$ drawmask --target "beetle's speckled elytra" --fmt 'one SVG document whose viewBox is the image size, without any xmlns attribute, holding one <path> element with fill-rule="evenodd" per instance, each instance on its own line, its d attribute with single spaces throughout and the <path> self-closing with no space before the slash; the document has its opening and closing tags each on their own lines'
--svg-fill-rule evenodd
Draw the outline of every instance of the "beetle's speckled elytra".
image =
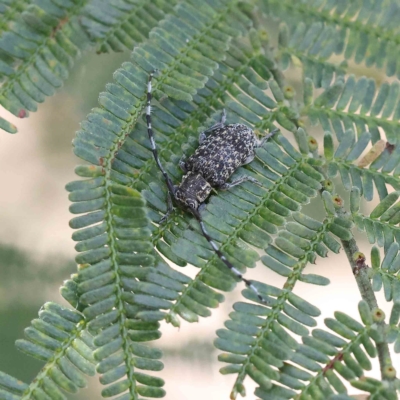
<svg viewBox="0 0 400 400">
<path fill-rule="evenodd" d="M 231 182 L 227 181 L 239 167 L 249 163 L 255 158 L 255 150 L 279 130 L 274 130 L 259 141 L 252 129 L 243 124 L 234 124 L 226 125 L 226 114 L 223 110 L 221 121 L 200 134 L 199 141 L 199 146 L 191 156 L 185 160 L 181 159 L 180 166 L 185 173 L 179 185 L 174 185 L 171 179 L 163 167 L 159 159 L 151 123 L 152 73 L 150 73 L 148 83 L 146 118 L 149 137 L 153 154 L 156 162 L 166 181 L 169 193 L 168 200 L 168 212 L 161 222 L 173 211 L 171 198 L 175 200 L 179 205 L 189 209 L 199 222 L 203 234 L 219 257 L 230 270 L 251 289 L 255 292 L 260 301 L 267 305 L 267 302 L 259 292 L 252 282 L 243 277 L 242 273 L 229 262 L 208 233 L 201 217 L 200 210 L 213 189 L 227 190 L 246 181 L 250 181 L 256 184 L 260 184 L 255 178 L 248 176 L 243 176 Z"/>
<path fill-rule="evenodd" d="M 259 184 L 257 180 L 249 176 L 243 176 L 229 183 L 228 180 L 231 176 L 239 167 L 249 163 L 255 158 L 255 149 L 263 144 L 272 134 L 268 135 L 262 140 L 258 140 L 253 131 L 245 125 L 241 124 L 237 124 L 225 125 L 225 111 L 220 122 L 206 131 L 200 134 L 199 142 L 200 144 L 193 155 L 186 160 L 181 160 L 180 165 L 182 169 L 186 174 L 183 178 L 181 184 L 177 187 L 174 195 L 177 200 L 191 209 L 193 208 L 197 209 L 207 198 L 213 188 L 222 190 L 226 190 L 244 182 L 249 181 Z M 210 132 L 210 136 L 206 136 L 206 132 Z"/>
</svg>

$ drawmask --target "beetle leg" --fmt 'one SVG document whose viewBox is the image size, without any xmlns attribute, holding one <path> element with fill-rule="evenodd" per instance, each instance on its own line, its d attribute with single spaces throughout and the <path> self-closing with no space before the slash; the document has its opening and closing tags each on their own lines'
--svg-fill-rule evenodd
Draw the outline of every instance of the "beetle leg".
<svg viewBox="0 0 400 400">
<path fill-rule="evenodd" d="M 185 157 L 186 159 L 185 155 L 183 155 L 180 160 L 179 162 L 179 166 L 184 173 L 186 174 L 188 171 L 186 167 Z"/>
<path fill-rule="evenodd" d="M 250 176 L 244 175 L 246 176 L 241 176 L 241 177 L 229 183 L 227 182 L 218 187 L 221 190 L 228 190 L 235 186 L 236 186 L 245 182 L 248 181 L 252 182 L 260 186 L 262 186 L 262 184 L 256 179 Z"/>
<path fill-rule="evenodd" d="M 202 144 L 206 138 L 207 138 L 206 133 L 211 132 L 215 130 L 224 128 L 226 122 L 226 118 L 227 114 L 225 109 L 223 109 L 221 115 L 221 117 L 220 122 L 218 122 L 199 134 L 199 144 Z"/>
<path fill-rule="evenodd" d="M 205 141 L 207 137 L 205 132 L 207 131 L 204 131 L 200 133 L 199 136 L 199 143 L 200 145 Z"/>
<path fill-rule="evenodd" d="M 256 147 L 262 147 L 267 140 L 268 142 L 268 138 L 269 139 L 276 133 L 281 130 L 278 128 L 275 129 L 261 139 L 257 141 Z"/>
<path fill-rule="evenodd" d="M 227 114 L 225 107 L 222 111 L 221 116 L 220 124 L 223 126 L 224 126 L 226 122 Z"/>
<path fill-rule="evenodd" d="M 197 209 L 200 214 L 206 207 L 206 204 L 205 203 L 201 203 L 198 207 Z"/>
<path fill-rule="evenodd" d="M 171 195 L 170 191 L 167 191 L 167 211 L 165 215 L 163 216 L 159 222 L 159 224 L 161 224 L 165 222 L 169 216 L 173 213 L 174 209 Z"/>
<path fill-rule="evenodd" d="M 251 163 L 255 157 L 255 153 L 253 151 L 253 154 L 247 157 L 245 161 L 244 161 L 242 165 L 245 165 Z"/>
</svg>

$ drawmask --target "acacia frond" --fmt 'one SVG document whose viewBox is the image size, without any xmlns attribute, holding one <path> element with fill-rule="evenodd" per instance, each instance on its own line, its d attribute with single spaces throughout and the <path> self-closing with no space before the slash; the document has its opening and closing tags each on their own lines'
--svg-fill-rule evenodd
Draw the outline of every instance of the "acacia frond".
<svg viewBox="0 0 400 400">
<path fill-rule="evenodd" d="M 367 237 L 371 244 L 376 243 L 382 247 L 384 246 L 386 251 L 395 239 L 398 243 L 400 239 L 400 231 L 398 225 L 400 221 L 397 212 L 399 207 L 399 203 L 394 204 L 397 200 L 399 196 L 398 192 L 392 192 L 384 198 L 378 206 L 367 216 L 360 212 L 359 206 L 352 207 L 352 216 L 358 228 L 366 232 Z M 354 196 L 352 197 L 359 197 L 359 190 L 353 188 Z M 357 203 L 358 199 L 353 202 Z"/>
<path fill-rule="evenodd" d="M 328 285 L 330 281 L 321 276 L 304 274 L 304 270 L 309 262 L 314 263 L 317 256 L 326 257 L 329 249 L 338 254 L 341 246 L 332 234 L 348 241 L 350 235 L 343 226 L 346 222 L 342 219 L 332 216 L 325 219 L 322 223 L 298 212 L 292 214 L 294 221 L 286 224 L 284 229 L 280 230 L 274 242 L 265 249 L 267 254 L 262 257 L 263 264 L 279 274 L 287 278 L 282 290 L 278 288 L 258 282 L 253 282 L 265 299 L 271 303 L 268 307 L 240 302 L 233 306 L 235 312 L 230 314 L 231 319 L 224 324 L 229 329 L 216 331 L 219 338 L 215 342 L 216 348 L 229 352 L 219 356 L 219 360 L 231 364 L 221 369 L 221 373 L 233 373 L 238 374 L 232 394 L 241 393 L 244 379 L 247 374 L 272 396 L 277 395 L 281 389 L 274 382 L 285 384 L 286 378 L 280 375 L 278 369 L 283 367 L 285 360 L 291 359 L 298 345 L 295 339 L 286 329 L 295 334 L 303 336 L 308 334 L 307 326 L 312 327 L 316 325 L 314 318 L 320 314 L 319 309 L 294 294 L 293 289 L 298 281 L 321 285 Z M 258 302 L 256 297 L 249 289 L 243 291 L 244 296 L 254 302 Z"/>
<path fill-rule="evenodd" d="M 22 118 L 28 116 L 29 111 L 37 111 L 37 103 L 43 102 L 46 96 L 50 96 L 54 94 L 56 88 L 60 87 L 68 75 L 68 71 L 72 66 L 74 60 L 90 43 L 87 35 L 81 26 L 78 18 L 87 1 L 78 1 L 74 2 L 55 3 L 30 4 L 9 27 L 10 29 L 2 33 L 0 40 L 0 76 L 3 81 L 0 90 L 0 104 L 16 116 Z M 2 118 L 0 118 L 0 128 L 12 133 L 16 132 L 16 127 Z"/>
<path fill-rule="evenodd" d="M 335 312 L 335 318 L 325 318 L 325 324 L 333 333 L 320 329 L 314 329 L 311 335 L 302 335 L 302 345 L 294 341 L 295 345 L 292 350 L 279 369 L 278 373 L 280 378 L 279 385 L 274 385 L 269 389 L 260 386 L 255 393 L 262 399 L 269 399 L 278 396 L 291 399 L 297 393 L 306 398 L 307 394 L 313 398 L 330 398 L 335 394 L 346 394 L 347 390 L 343 383 L 341 378 L 348 380 L 352 384 L 358 378 L 362 377 L 364 373 L 372 368 L 370 357 L 376 357 L 376 347 L 371 338 L 376 339 L 377 335 L 372 316 L 368 306 L 365 302 L 360 302 L 359 309 L 363 323 L 359 322 L 342 312 Z M 277 348 L 281 348 L 282 344 L 280 342 Z"/>
<path fill-rule="evenodd" d="M 375 143 L 370 150 L 364 152 L 371 140 L 371 136 L 370 132 L 366 131 L 359 135 L 357 141 L 353 130 L 349 129 L 339 138 L 339 145 L 335 148 L 331 132 L 325 132 L 324 141 L 324 153 L 326 160 L 327 173 L 329 177 L 334 178 L 339 172 L 344 188 L 350 191 L 353 187 L 357 187 L 366 200 L 370 201 L 373 197 L 373 190 L 375 184 L 380 200 L 383 200 L 388 194 L 387 185 L 391 185 L 395 190 L 400 190 L 400 160 L 398 146 L 393 146 L 381 140 Z"/>
<path fill-rule="evenodd" d="M 399 82 L 383 83 L 377 90 L 375 80 L 363 77 L 357 80 L 353 74 L 344 82 L 340 79 L 327 89 L 314 101 L 305 101 L 306 105 L 301 114 L 308 116 L 313 124 L 320 123 L 325 131 L 335 132 L 339 140 L 343 137 L 344 133 L 351 129 L 359 136 L 366 131 L 370 132 L 373 144 L 381 138 L 379 128 L 384 131 L 388 142 L 393 145 L 399 143 L 398 131 L 400 127 L 400 86 Z"/>
<path fill-rule="evenodd" d="M 154 27 L 164 18 L 166 14 L 173 12 L 173 8 L 177 2 L 176 0 L 159 0 L 150 2 L 145 0 L 139 0 L 135 1 L 129 0 L 94 0 L 89 2 L 82 12 L 81 22 L 83 26 L 88 33 L 92 41 L 96 43 L 97 51 L 102 52 L 132 50 L 134 46 L 147 38 L 150 31 Z"/>
<path fill-rule="evenodd" d="M 309 78 L 317 89 L 321 87 L 326 88 L 330 86 L 332 82 L 344 77 L 347 67 L 347 62 L 343 62 L 336 64 L 328 61 L 331 55 L 336 51 L 337 39 L 336 31 L 330 26 L 325 26 L 319 22 L 313 24 L 309 26 L 300 21 L 289 33 L 289 27 L 285 24 L 280 24 L 279 37 L 279 52 L 278 57 L 280 61 L 280 66 L 284 70 L 291 64 L 298 65 L 300 60 L 302 65 L 304 77 Z"/>
<path fill-rule="evenodd" d="M 0 3 L 0 12 L 1 16 L 0 21 L 0 36 L 4 32 L 9 30 L 14 21 L 19 18 L 21 13 L 27 8 L 30 2 L 29 0 L 2 0 Z"/>
<path fill-rule="evenodd" d="M 395 353 L 400 353 L 400 326 L 399 322 L 400 318 L 400 306 L 399 291 L 396 291 L 394 298 L 394 302 L 390 316 L 389 323 L 389 329 L 387 333 L 388 340 L 389 344 L 394 342 L 394 349 Z"/>
<path fill-rule="evenodd" d="M 146 346 L 140 343 L 158 339 L 160 335 L 157 314 L 147 321 L 137 319 L 137 313 L 142 310 L 149 310 L 169 307 L 167 302 L 152 295 L 156 294 L 168 298 L 168 289 L 158 290 L 150 283 L 139 283 L 134 279 L 139 270 L 145 270 L 154 263 L 153 248 L 150 239 L 149 223 L 140 194 L 135 190 L 109 182 L 105 172 L 105 187 L 93 188 L 93 180 L 79 181 L 70 184 L 71 198 L 76 202 L 70 207 L 73 212 L 82 213 L 105 206 L 104 210 L 95 212 L 77 217 L 70 222 L 73 228 L 82 228 L 74 234 L 74 239 L 79 241 L 76 247 L 81 253 L 75 259 L 80 265 L 77 279 L 79 298 L 79 303 L 83 305 L 83 313 L 89 322 L 88 329 L 95 335 L 94 343 L 97 347 L 94 353 L 94 359 L 98 362 L 97 371 L 102 374 L 100 381 L 108 387 L 101 392 L 105 398 L 128 391 L 128 398 L 137 399 L 138 395 L 154 397 L 161 397 L 165 394 L 162 380 L 142 373 L 137 373 L 136 369 L 153 370 L 162 370 L 163 364 L 158 360 L 161 356 L 160 350 Z M 90 175 L 91 167 L 82 166 L 77 170 L 83 175 Z M 91 225 L 103 221 L 100 225 Z M 118 380 L 124 376 L 125 380 Z"/>
<path fill-rule="evenodd" d="M 25 384 L 4 373 L 0 373 L 0 396 L 5 399 L 20 400 L 28 400 L 34 398 L 66 399 L 64 392 L 75 393 L 80 388 L 86 387 L 85 375 L 93 376 L 95 372 L 93 353 L 93 338 L 86 330 L 86 322 L 82 314 L 63 307 L 55 303 L 46 303 L 39 312 L 39 318 L 32 321 L 32 326 L 25 329 L 25 339 L 16 340 L 16 345 L 19 350 L 33 357 L 46 362 L 41 370 L 30 384 Z"/>
<path fill-rule="evenodd" d="M 0 395 L 2 398 L 14 400 L 19 400 L 24 391 L 27 389 L 28 385 L 20 380 L 17 379 L 5 373 L 0 371 Z"/>
<path fill-rule="evenodd" d="M 400 75 L 400 68 L 398 64 L 398 54 L 400 39 L 400 31 L 397 23 L 400 13 L 400 7 L 396 2 L 386 1 L 384 6 L 381 2 L 373 2 L 362 0 L 349 1 L 331 0 L 302 0 L 294 2 L 290 0 L 265 0 L 260 3 L 266 14 L 273 15 L 286 22 L 289 26 L 296 27 L 300 21 L 309 26 L 316 23 L 320 25 L 321 30 L 323 26 L 331 28 L 337 41 L 334 50 L 335 54 L 343 54 L 345 59 L 354 59 L 357 64 L 365 61 L 366 66 L 375 66 L 379 68 L 386 67 L 386 76 Z"/>
<path fill-rule="evenodd" d="M 99 51 L 132 49 L 134 45 L 143 41 L 151 30 L 168 12 L 172 12 L 175 2 L 159 0 L 155 5 L 145 1 L 133 2 L 128 0 L 116 1 L 97 1 L 79 0 L 63 2 L 52 0 L 28 5 L 23 1 L 17 1 L 5 7 L 4 13 L 5 17 L 3 31 L 0 26 L 0 78 L 2 82 L 0 89 L 0 104 L 16 116 L 20 118 L 28 117 L 29 113 L 37 110 L 37 103 L 43 103 L 46 97 L 54 94 L 56 89 L 62 85 L 75 61 L 83 51 L 91 50 L 97 44 Z M 0 128 L 12 133 L 17 131 L 17 127 L 0 117 Z"/>
<path fill-rule="evenodd" d="M 370 275 L 372 282 L 372 287 L 374 291 L 380 291 L 383 286 L 385 298 L 388 301 L 398 301 L 398 293 L 400 293 L 400 282 L 399 277 L 400 263 L 399 244 L 393 241 L 390 245 L 386 243 L 385 255 L 381 264 L 380 259 L 379 249 L 374 246 L 371 251 L 371 265 L 372 269 Z"/>
</svg>

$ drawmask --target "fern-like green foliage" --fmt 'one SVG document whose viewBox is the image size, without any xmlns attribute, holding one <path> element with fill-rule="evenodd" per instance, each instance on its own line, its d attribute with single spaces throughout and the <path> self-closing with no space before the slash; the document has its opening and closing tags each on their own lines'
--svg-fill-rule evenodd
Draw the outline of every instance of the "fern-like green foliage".
<svg viewBox="0 0 400 400">
<path fill-rule="evenodd" d="M 148 35 L 152 28 L 156 26 L 159 21 L 164 18 L 165 14 L 173 11 L 173 7 L 178 2 L 174 0 L 167 1 L 161 0 L 150 2 L 141 0 L 139 1 L 131 1 L 127 0 L 119 1 L 109 1 L 99 0 L 88 2 L 82 13 L 82 17 L 80 21 L 83 27 L 88 33 L 90 37 L 96 44 L 98 52 L 131 50 L 134 45 L 144 40 Z"/>
<path fill-rule="evenodd" d="M 334 28 L 328 25 L 325 25 L 320 22 L 316 22 L 309 26 L 303 22 L 299 22 L 295 27 L 291 35 L 287 24 L 280 25 L 279 38 L 279 44 L 280 54 L 276 56 L 280 62 L 280 67 L 285 71 L 289 65 L 296 65 L 300 62 L 303 68 L 304 76 L 312 80 L 316 88 L 322 87 L 326 88 L 330 86 L 332 80 L 336 80 L 340 77 L 344 77 L 347 67 L 347 62 L 343 61 L 339 64 L 335 64 L 328 61 L 330 57 L 334 54 L 337 48 L 338 35 Z"/>
<path fill-rule="evenodd" d="M 391 84 L 383 83 L 378 91 L 374 80 L 363 77 L 356 81 L 354 76 L 350 75 L 346 82 L 338 80 L 305 109 L 304 111 L 311 119 L 313 123 L 320 123 L 326 131 L 334 131 L 340 140 L 347 130 L 353 130 L 359 136 L 366 131 L 370 133 L 373 144 L 381 138 L 379 127 L 384 131 L 390 144 L 396 144 L 398 140 L 397 130 L 400 110 L 398 106 L 399 94 L 399 85 L 397 81 Z"/>
<path fill-rule="evenodd" d="M 46 303 L 39 312 L 39 318 L 32 321 L 32 326 L 25 329 L 25 339 L 16 340 L 16 345 L 19 350 L 46 363 L 31 385 L 25 384 L 4 373 L 0 374 L 0 397 L 6 399 L 25 399 L 40 398 L 65 399 L 63 392 L 74 393 L 87 385 L 84 375 L 94 376 L 95 368 L 93 354 L 94 346 L 92 337 L 86 329 L 86 323 L 83 316 L 79 312 L 65 308 L 55 303 Z"/>
<path fill-rule="evenodd" d="M 317 48 L 327 43 L 326 55 L 330 56 L 333 49 L 335 54 L 342 54 L 346 60 L 353 59 L 357 64 L 364 62 L 367 67 L 385 68 L 387 76 L 399 75 L 397 48 L 398 50 L 399 30 L 397 22 L 400 12 L 400 7 L 397 2 L 390 0 L 373 1 L 357 0 L 349 2 L 338 0 L 302 0 L 295 2 L 288 0 L 264 0 L 261 6 L 268 14 L 275 16 L 289 24 L 294 32 L 302 34 L 306 26 L 312 26 L 307 33 L 307 41 L 303 41 L 302 47 L 306 49 L 312 44 Z M 328 36 L 335 37 L 334 41 L 329 40 Z"/>
<path fill-rule="evenodd" d="M 85 162 L 74 170 L 80 179 L 67 184 L 78 268 L 60 291 L 75 311 L 47 302 L 16 347 L 46 363 L 31 384 L 23 384 L 6 374 L 0 373 L 0 399 L 65 399 L 63 392 L 74 392 L 85 386 L 84 375 L 99 373 L 103 397 L 127 400 L 164 397 L 162 351 L 148 343 L 161 338 L 161 321 L 179 327 L 180 321 L 199 322 L 224 301 L 223 292 L 234 290 L 238 279 L 222 263 L 200 231 L 198 224 L 185 210 L 177 209 L 160 223 L 167 210 L 167 188 L 155 162 L 142 113 L 147 101 L 146 84 L 150 72 L 157 70 L 153 83 L 154 103 L 152 119 L 160 160 L 176 184 L 183 176 L 177 164 L 182 156 L 192 154 L 198 145 L 198 132 L 212 125 L 225 107 L 229 123 L 244 123 L 261 136 L 276 126 L 282 131 L 257 150 L 256 158 L 244 169 L 262 185 L 247 182 L 231 190 L 211 195 L 202 214 L 206 230 L 230 262 L 242 273 L 259 263 L 284 279 L 284 284 L 251 281 L 266 301 L 262 303 L 252 290 L 245 289 L 213 343 L 220 351 L 221 373 L 236 375 L 230 398 L 246 394 L 244 381 L 249 376 L 258 386 L 254 394 L 260 399 L 351 399 L 350 385 L 370 395 L 370 399 L 396 399 L 399 386 L 389 343 L 394 343 L 394 352 L 400 352 L 399 307 L 399 237 L 400 143 L 399 139 L 400 87 L 397 79 L 379 84 L 371 77 L 348 74 L 354 63 L 363 63 L 368 70 L 385 67 L 387 77 L 397 75 L 399 6 L 392 1 L 290 0 L 220 0 L 194 1 L 93 0 L 61 2 L 57 0 L 28 2 L 7 0 L 1 3 L 0 45 L 1 105 L 21 118 L 60 86 L 79 53 L 91 49 L 104 52 L 132 49 L 131 60 L 122 64 L 99 97 L 99 104 L 82 122 L 73 142 L 74 154 Z M 298 283 L 325 286 L 331 283 L 322 273 L 309 273 L 307 266 L 344 249 L 350 265 L 349 279 L 355 278 L 360 290 L 359 321 L 340 311 L 325 319 L 326 330 L 316 325 L 322 310 L 297 294 Z M 353 236 L 356 227 L 365 233 L 372 247 L 370 269 Z M 391 315 L 386 319 L 373 293 L 383 288 L 386 300 L 393 303 Z M 289 67 L 301 70 L 300 95 L 287 82 Z M 381 376 L 367 377 L 373 357 L 379 358 Z M 198 267 L 198 273 L 192 279 L 172 265 Z M 319 203 L 324 215 L 308 215 L 310 203 Z M 380 202 L 368 216 L 363 203 L 375 198 Z M 270 25 L 279 29 L 276 41 L 268 33 Z M 16 131 L 7 121 L 1 120 L 2 129 Z M 341 187 L 349 194 L 345 199 L 335 193 Z M 380 246 L 385 251 L 381 263 Z"/>
<path fill-rule="evenodd" d="M 19 118 L 26 118 L 29 113 L 37 110 L 37 103 L 42 103 L 47 96 L 53 95 L 67 77 L 75 61 L 82 52 L 95 48 L 100 52 L 112 50 L 119 51 L 132 48 L 134 44 L 143 40 L 166 12 L 172 11 L 173 1 L 159 1 L 154 4 L 149 4 L 145 1 L 89 1 L 85 0 L 59 1 L 55 0 L 47 1 L 38 1 L 31 3 L 24 1 L 5 1 L 0 3 L 3 14 L 0 32 L 0 78 L 2 82 L 0 89 L 0 104 L 9 111 Z M 0 118 L 0 128 L 12 133 L 16 133 L 16 127 L 5 119 Z"/>
</svg>

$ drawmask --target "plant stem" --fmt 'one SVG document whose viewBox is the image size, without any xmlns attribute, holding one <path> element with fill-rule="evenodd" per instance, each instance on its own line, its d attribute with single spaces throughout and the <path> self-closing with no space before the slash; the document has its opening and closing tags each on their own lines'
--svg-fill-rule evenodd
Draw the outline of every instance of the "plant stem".
<svg viewBox="0 0 400 400">
<path fill-rule="evenodd" d="M 365 262 L 365 257 L 360 257 L 361 254 L 354 238 L 348 241 L 341 240 L 342 244 L 348 259 L 362 298 L 370 307 L 371 311 L 379 307 L 368 276 L 368 266 Z M 382 380 L 392 380 L 395 378 L 387 375 L 387 368 L 392 366 L 391 356 L 389 350 L 386 340 L 384 340 L 380 343 L 376 343 Z M 375 323 L 385 339 L 386 336 L 386 323 L 383 321 Z"/>
<path fill-rule="evenodd" d="M 365 263 L 365 261 L 361 262 L 357 260 L 357 253 L 359 253 L 359 249 L 355 240 L 351 239 L 350 241 L 341 241 L 354 275 L 363 300 L 367 302 L 371 310 L 378 308 L 378 304 L 374 293 L 371 286 L 368 275 L 368 267 Z"/>
</svg>

